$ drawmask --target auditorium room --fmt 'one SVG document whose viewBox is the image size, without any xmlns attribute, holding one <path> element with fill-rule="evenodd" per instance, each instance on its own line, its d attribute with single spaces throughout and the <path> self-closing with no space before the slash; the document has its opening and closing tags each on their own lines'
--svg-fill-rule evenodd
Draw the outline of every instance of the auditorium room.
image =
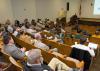
<svg viewBox="0 0 100 71">
<path fill-rule="evenodd" d="M 100 0 L 0 0 L 0 71 L 100 71 Z"/>
</svg>

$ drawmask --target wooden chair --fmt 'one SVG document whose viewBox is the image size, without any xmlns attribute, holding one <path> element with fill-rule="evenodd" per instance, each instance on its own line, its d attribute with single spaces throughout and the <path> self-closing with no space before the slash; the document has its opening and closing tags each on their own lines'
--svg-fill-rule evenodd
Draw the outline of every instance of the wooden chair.
<svg viewBox="0 0 100 71">
<path fill-rule="evenodd" d="M 47 35 L 48 37 L 53 36 L 54 36 L 54 34 L 46 32 L 41 32 L 41 34 L 42 36 Z"/>
<path fill-rule="evenodd" d="M 57 48 L 59 53 L 69 56 L 69 55 L 71 51 L 71 47 L 67 45 L 58 43 L 58 42 L 53 41 L 45 39 L 44 38 L 43 43 L 44 43 L 48 45 L 51 45 L 51 48 Z"/>
<path fill-rule="evenodd" d="M 9 59 L 9 55 L 3 51 L 1 50 L 3 52 L 1 52 L 3 56 L 3 60 L 5 65 L 7 63 L 6 67 L 2 69 L 4 70 L 2 71 L 7 71 L 11 70 L 12 65 Z"/>
<path fill-rule="evenodd" d="M 100 45 L 100 39 L 99 38 L 91 37 L 90 36 L 89 41 Z"/>
<path fill-rule="evenodd" d="M 17 71 L 23 71 L 23 68 L 20 62 L 17 62 L 14 58 L 10 56 L 9 59 L 12 64 L 16 67 Z"/>
<path fill-rule="evenodd" d="M 6 53 L 2 48 L 1 51 L 1 52 L 6 55 L 9 56 L 10 56 L 10 55 Z"/>
<path fill-rule="evenodd" d="M 69 56 L 72 50 L 72 48 L 70 46 L 62 44 L 60 44 L 58 48 L 58 52 L 64 55 L 65 55 Z"/>
<path fill-rule="evenodd" d="M 16 43 L 22 47 L 24 47 L 28 50 L 33 49 L 31 48 L 36 48 L 36 47 L 28 43 L 24 42 L 24 40 L 20 40 L 20 39 L 12 35 L 13 40 L 14 38 L 15 43 Z"/>
<path fill-rule="evenodd" d="M 49 63 L 53 57 L 54 57 L 56 56 L 52 54 L 42 50 L 42 53 L 41 51 L 44 61 L 47 63 Z"/>
<path fill-rule="evenodd" d="M 68 45 L 72 45 L 73 43 L 71 42 L 73 42 L 72 38 L 64 38 L 64 44 Z"/>
</svg>

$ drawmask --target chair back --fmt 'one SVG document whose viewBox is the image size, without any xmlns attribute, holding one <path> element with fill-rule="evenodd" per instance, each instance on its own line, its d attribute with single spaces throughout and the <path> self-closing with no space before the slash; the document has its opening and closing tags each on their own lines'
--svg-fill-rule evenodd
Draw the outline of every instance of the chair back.
<svg viewBox="0 0 100 71">
<path fill-rule="evenodd" d="M 9 59 L 11 63 L 15 66 L 16 66 L 17 69 L 21 71 L 23 70 L 23 68 L 20 62 L 17 62 L 14 58 L 10 56 Z"/>
</svg>

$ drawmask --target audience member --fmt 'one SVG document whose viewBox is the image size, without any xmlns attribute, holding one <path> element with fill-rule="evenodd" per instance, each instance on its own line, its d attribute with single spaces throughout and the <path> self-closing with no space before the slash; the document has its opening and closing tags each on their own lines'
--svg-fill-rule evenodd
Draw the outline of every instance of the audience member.
<svg viewBox="0 0 100 71">
<path fill-rule="evenodd" d="M 100 31 L 97 30 L 94 35 L 91 35 L 93 36 L 91 37 L 100 38 Z"/>
<path fill-rule="evenodd" d="M 28 51 L 26 55 L 27 57 L 27 63 L 24 63 L 24 70 L 27 71 L 53 71 L 50 67 L 44 64 L 43 65 L 43 60 L 41 52 L 41 50 L 37 49 L 33 49 L 29 51 Z"/>
<path fill-rule="evenodd" d="M 15 19 L 15 24 L 13 24 L 17 27 L 21 27 L 20 21 L 16 20 Z"/>
<path fill-rule="evenodd" d="M 26 48 L 21 48 L 24 50 L 22 50 L 17 47 L 16 46 L 14 43 L 13 39 L 8 35 L 4 35 L 6 36 L 3 36 L 3 41 L 4 45 L 3 50 L 9 55 L 10 55 L 16 59 L 23 59 L 25 55 L 24 53 L 25 49 Z"/>
<path fill-rule="evenodd" d="M 34 28 L 36 25 L 36 23 L 34 19 L 32 19 L 31 23 L 33 26 Z"/>
<path fill-rule="evenodd" d="M 90 48 L 87 46 L 85 46 L 85 44 L 87 40 L 86 38 L 82 37 L 80 39 L 80 44 L 76 44 L 71 46 L 73 48 L 75 48 L 83 50 L 88 51 L 93 58 L 95 55 L 95 54 L 94 50 Z"/>
<path fill-rule="evenodd" d="M 34 44 L 35 47 L 45 50 L 49 50 L 49 48 L 46 44 L 42 43 L 41 38 L 42 38 L 40 33 L 37 33 L 33 36 L 35 37 Z"/>
<path fill-rule="evenodd" d="M 9 19 L 8 18 L 5 24 L 7 25 L 10 25 L 11 23 Z"/>
</svg>

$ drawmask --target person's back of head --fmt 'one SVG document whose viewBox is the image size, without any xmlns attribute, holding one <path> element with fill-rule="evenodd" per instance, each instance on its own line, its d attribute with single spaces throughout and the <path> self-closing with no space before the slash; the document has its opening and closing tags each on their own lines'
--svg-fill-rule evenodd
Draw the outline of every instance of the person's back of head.
<svg viewBox="0 0 100 71">
<path fill-rule="evenodd" d="M 35 26 L 36 26 L 36 23 L 34 19 L 32 19 L 31 24 Z"/>
<path fill-rule="evenodd" d="M 25 25 L 25 28 L 29 29 L 31 25 L 29 25 L 31 24 L 27 22 Z"/>
<path fill-rule="evenodd" d="M 10 35 L 6 32 L 4 32 L 3 37 L 3 41 L 4 45 L 13 44 L 14 44 L 14 41 Z"/>
<path fill-rule="evenodd" d="M 0 36 L 2 36 L 4 31 L 4 30 L 3 26 L 1 29 L 0 27 Z"/>
<path fill-rule="evenodd" d="M 24 21 L 24 23 L 27 23 L 28 21 L 27 17 Z"/>
<path fill-rule="evenodd" d="M 8 18 L 5 24 L 7 25 L 10 25 L 11 23 L 9 19 Z"/>
<path fill-rule="evenodd" d="M 81 37 L 80 40 L 80 44 L 85 44 L 85 43 L 87 39 L 85 37 Z"/>
<path fill-rule="evenodd" d="M 9 44 L 10 39 L 11 41 L 11 36 L 9 36 L 6 32 L 3 36 L 3 42 L 5 45 Z"/>
<path fill-rule="evenodd" d="M 15 26 L 18 27 L 20 26 L 20 21 L 16 20 L 15 21 Z"/>
<path fill-rule="evenodd" d="M 42 37 L 40 33 L 36 33 L 34 36 L 35 39 L 40 40 L 42 39 Z"/>
<path fill-rule="evenodd" d="M 40 22 L 42 20 L 39 18 L 38 17 L 37 22 Z"/>
<path fill-rule="evenodd" d="M 33 50 L 29 50 L 27 54 L 27 58 L 28 56 L 27 61 L 29 64 L 41 64 L 42 60 L 41 58 L 42 58 L 41 50 L 39 49 L 31 49 Z"/>
</svg>

